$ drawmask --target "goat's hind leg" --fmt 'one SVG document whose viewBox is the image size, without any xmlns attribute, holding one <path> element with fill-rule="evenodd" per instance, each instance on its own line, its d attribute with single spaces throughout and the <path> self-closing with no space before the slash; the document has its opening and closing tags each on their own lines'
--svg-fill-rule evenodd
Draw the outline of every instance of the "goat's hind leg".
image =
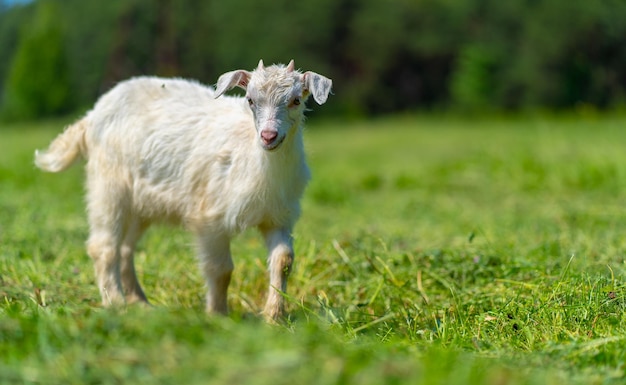
<svg viewBox="0 0 626 385">
<path fill-rule="evenodd" d="M 87 244 L 87 252 L 93 261 L 96 278 L 104 306 L 121 305 L 125 303 L 124 295 L 121 277 L 121 245 L 127 228 L 128 212 L 125 206 L 125 190 L 115 183 L 113 178 L 106 178 L 102 176 L 88 179 L 88 206 L 90 230 L 90 234 Z M 89 170 L 88 175 L 97 175 L 93 170 Z"/>
<path fill-rule="evenodd" d="M 145 231 L 146 226 L 136 219 L 129 223 L 127 227 L 123 242 L 121 248 L 121 281 L 127 303 L 134 303 L 138 302 L 142 303 L 149 304 L 146 296 L 137 278 L 134 262 L 134 253 L 136 244 Z"/>
<path fill-rule="evenodd" d="M 87 245 L 88 254 L 93 260 L 96 279 L 100 292 L 104 306 L 117 305 L 121 305 L 125 303 L 121 280 L 120 261 L 120 252 L 121 236 L 93 225 Z"/>
</svg>

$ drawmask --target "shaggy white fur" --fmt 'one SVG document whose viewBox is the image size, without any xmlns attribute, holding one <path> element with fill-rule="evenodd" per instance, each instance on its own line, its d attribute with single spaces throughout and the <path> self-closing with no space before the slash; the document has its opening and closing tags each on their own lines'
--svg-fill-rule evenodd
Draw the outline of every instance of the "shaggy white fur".
<svg viewBox="0 0 626 385">
<path fill-rule="evenodd" d="M 270 320 L 282 316 L 284 304 L 280 291 L 286 290 L 286 282 L 294 257 L 291 232 L 300 212 L 300 200 L 309 176 L 304 154 L 302 133 L 306 98 L 311 94 L 320 105 L 326 101 L 332 85 L 331 80 L 313 72 L 300 72 L 294 69 L 294 63 L 265 67 L 261 61 L 254 71 L 236 70 L 220 76 L 215 90 L 192 81 L 151 77 L 134 78 L 119 84 L 100 98 L 91 111 L 56 138 L 45 152 L 36 151 L 35 164 L 43 170 L 57 172 L 69 167 L 81 154 L 87 161 L 87 197 L 90 231 L 87 250 L 94 262 L 97 281 L 104 305 L 148 301 L 135 274 L 133 254 L 136 243 L 150 223 L 162 220 L 184 224 L 197 235 L 199 259 L 208 287 L 206 306 L 208 312 L 227 313 L 227 290 L 233 268 L 229 242 L 236 233 L 250 227 L 258 227 L 265 238 L 269 254 L 270 287 L 264 313 Z M 246 97 L 218 97 L 235 86 L 246 89 Z"/>
</svg>

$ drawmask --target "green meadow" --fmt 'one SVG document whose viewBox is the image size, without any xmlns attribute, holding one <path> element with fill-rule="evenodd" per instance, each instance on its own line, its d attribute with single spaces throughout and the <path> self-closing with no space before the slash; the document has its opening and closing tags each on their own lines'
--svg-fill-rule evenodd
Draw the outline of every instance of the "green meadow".
<svg viewBox="0 0 626 385">
<path fill-rule="evenodd" d="M 579 115 L 482 118 L 403 116 L 356 121 L 310 119 L 304 136 L 313 177 L 303 200 L 303 214 L 295 232 L 297 258 L 286 295 L 289 317 L 279 325 L 267 325 L 259 316 L 267 288 L 264 242 L 254 230 L 238 236 L 232 246 L 236 266 L 229 294 L 229 317 L 210 317 L 203 312 L 204 286 L 195 261 L 192 238 L 183 229 L 156 226 L 141 241 L 136 260 L 139 275 L 153 308 L 103 309 L 84 244 L 87 236 L 81 163 L 60 174 L 43 173 L 33 167 L 33 150 L 45 147 L 69 120 L 0 126 L 0 384 L 17 384 L 459 384 L 624 384 L 626 373 L 626 116 Z"/>
</svg>

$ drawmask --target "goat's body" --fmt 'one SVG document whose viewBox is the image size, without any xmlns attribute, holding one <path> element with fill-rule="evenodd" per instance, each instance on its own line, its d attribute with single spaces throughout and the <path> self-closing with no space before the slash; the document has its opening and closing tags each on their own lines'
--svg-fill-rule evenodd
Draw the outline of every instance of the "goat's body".
<svg viewBox="0 0 626 385">
<path fill-rule="evenodd" d="M 308 179 L 308 171 L 303 154 L 301 132 L 292 138 L 294 146 L 288 148 L 290 153 L 269 154 L 256 145 L 252 116 L 242 98 L 226 97 L 215 99 L 212 89 L 193 82 L 155 78 L 138 78 L 120 84 L 102 98 L 80 123 L 86 127 L 84 139 L 89 178 L 101 179 L 101 175 L 110 174 L 110 179 L 120 185 L 114 190 L 123 195 L 113 200 L 118 205 L 126 206 L 133 214 L 146 221 L 165 220 L 183 223 L 195 229 L 199 226 L 219 226 L 231 235 L 248 227 L 266 224 L 270 226 L 290 226 L 296 221 L 299 211 L 297 204 L 285 207 L 285 203 L 297 203 Z M 291 159 L 291 163 L 284 163 L 285 158 Z M 278 179 L 274 173 L 284 174 Z"/>
<path fill-rule="evenodd" d="M 105 304 L 147 300 L 136 278 L 132 255 L 136 243 L 150 223 L 157 221 L 183 223 L 197 235 L 201 264 L 208 284 L 207 310 L 226 312 L 226 291 L 233 266 L 228 243 L 233 235 L 249 227 L 258 227 L 265 237 L 270 252 L 269 261 L 272 286 L 265 311 L 273 319 L 282 313 L 282 299 L 276 289 L 284 290 L 288 271 L 293 257 L 291 231 L 299 215 L 299 201 L 309 177 L 302 141 L 302 114 L 289 123 L 288 132 L 280 151 L 270 152 L 259 145 L 255 117 L 243 97 L 224 97 L 217 99 L 214 89 L 186 80 L 144 77 L 122 82 L 102 97 L 85 117 L 70 127 L 54 141 L 45 153 L 37 153 L 36 164 L 47 171 L 60 171 L 69 166 L 80 153 L 87 161 L 87 199 L 90 228 L 88 253 L 94 260 L 98 284 Z"/>
</svg>

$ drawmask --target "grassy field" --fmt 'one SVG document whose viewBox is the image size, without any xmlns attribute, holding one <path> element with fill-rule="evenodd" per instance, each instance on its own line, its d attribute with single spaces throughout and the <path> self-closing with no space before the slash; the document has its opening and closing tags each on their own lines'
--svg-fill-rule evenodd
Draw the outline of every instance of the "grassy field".
<svg viewBox="0 0 626 385">
<path fill-rule="evenodd" d="M 303 202 L 303 216 L 296 229 L 297 259 L 288 292 L 289 319 L 282 325 L 267 325 L 256 315 L 263 305 L 266 283 L 264 245 L 256 232 L 243 233 L 233 244 L 236 268 L 228 300 L 233 314 L 226 318 L 210 318 L 203 313 L 203 283 L 196 266 L 191 239 L 182 229 L 155 228 L 143 239 L 137 258 L 139 275 L 154 308 L 102 309 L 84 244 L 87 234 L 82 193 L 83 174 L 80 165 L 59 175 L 43 174 L 32 166 L 32 150 L 44 147 L 66 122 L 0 127 L 0 383 L 57 384 L 476 384 L 622 384 L 626 379 L 626 117 L 575 116 L 554 118 L 478 119 L 399 117 L 359 122 L 311 121 L 305 136 L 313 178 Z"/>
</svg>

